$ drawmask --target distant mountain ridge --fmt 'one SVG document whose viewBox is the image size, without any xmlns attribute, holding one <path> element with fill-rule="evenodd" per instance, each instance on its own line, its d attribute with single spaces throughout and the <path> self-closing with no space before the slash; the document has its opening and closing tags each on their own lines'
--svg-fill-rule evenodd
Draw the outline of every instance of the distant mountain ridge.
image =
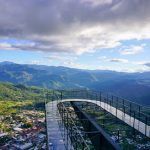
<svg viewBox="0 0 150 150">
<path fill-rule="evenodd" d="M 150 72 L 138 73 L 127 73 L 119 72 L 104 70 L 85 70 L 72 68 L 62 67 L 49 66 L 39 65 L 35 65 L 17 64 L 9 62 L 1 62 L 0 65 L 0 82 L 10 82 L 16 84 L 22 84 L 32 86 L 36 86 L 44 88 L 57 89 L 80 89 L 78 88 L 87 89 L 99 90 L 103 91 L 110 92 L 119 96 L 127 98 L 127 99 L 141 103 L 141 104 L 150 105 Z"/>
</svg>

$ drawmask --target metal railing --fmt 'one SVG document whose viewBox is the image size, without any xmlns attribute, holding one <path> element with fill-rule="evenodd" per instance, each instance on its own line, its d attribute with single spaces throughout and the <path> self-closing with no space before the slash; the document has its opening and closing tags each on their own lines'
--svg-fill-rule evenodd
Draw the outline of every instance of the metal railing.
<svg viewBox="0 0 150 150">
<path fill-rule="evenodd" d="M 58 90 L 53 92 L 60 98 L 58 98 L 59 100 L 68 99 L 81 99 L 96 100 L 98 102 L 103 102 L 107 104 L 108 104 L 116 109 L 116 114 L 118 109 L 119 110 L 123 112 L 124 114 L 128 114 L 130 116 L 134 118 L 134 120 L 136 119 L 144 123 L 145 125 L 145 134 L 146 136 L 147 127 L 150 126 L 150 115 L 147 113 L 150 113 L 150 108 L 146 107 L 136 103 L 130 101 L 113 95 L 102 92 L 86 90 Z"/>
<path fill-rule="evenodd" d="M 117 115 L 118 110 L 119 110 L 125 114 L 126 116 L 126 114 L 133 118 L 133 126 L 131 127 L 134 127 L 135 121 L 136 119 L 141 122 L 145 124 L 144 129 L 145 127 L 145 133 L 142 133 L 145 135 L 149 137 L 149 135 L 147 132 L 150 125 L 150 115 L 147 113 L 150 113 L 150 108 L 146 107 L 143 106 L 125 99 L 109 94 L 102 92 L 86 90 L 56 90 L 52 92 L 51 91 L 50 101 L 52 101 L 57 100 L 59 113 L 60 114 L 62 119 L 61 120 L 60 125 L 65 127 L 62 129 L 66 130 L 64 133 L 64 140 L 66 141 L 69 139 L 75 148 L 77 150 L 82 150 L 80 149 L 86 150 L 90 150 L 89 146 L 86 142 L 86 141 L 82 135 L 81 132 L 76 125 L 73 119 L 69 114 L 68 110 L 66 109 L 64 104 L 61 102 L 62 100 L 71 99 L 83 99 L 96 101 L 96 103 L 100 103 L 106 104 L 116 109 L 116 117 Z M 66 148 L 69 150 L 69 145 L 67 145 L 68 142 L 64 142 L 66 143 Z M 77 129 L 76 130 L 76 132 L 74 132 L 73 128 Z M 49 99 L 48 96 L 47 94 L 47 99 Z M 71 140 L 70 138 L 71 136 Z"/>
<path fill-rule="evenodd" d="M 58 109 L 61 117 L 62 118 L 60 124 L 61 128 L 62 126 L 66 126 L 62 129 L 67 129 L 66 133 L 64 130 L 64 134 L 62 134 L 65 141 L 67 150 L 70 150 L 68 142 L 70 140 L 75 150 L 90 150 L 90 148 L 86 142 L 82 134 L 81 133 L 81 132 L 76 125 L 73 118 L 72 117 L 63 103 L 60 102 L 58 105 Z"/>
<path fill-rule="evenodd" d="M 49 96 L 49 92 L 47 95 L 47 99 L 46 103 L 50 102 L 49 101 L 49 100 L 53 102 L 53 101 L 57 101 L 58 112 L 60 116 L 61 119 L 58 122 L 61 132 L 62 130 L 62 135 L 64 143 L 65 146 L 67 150 L 91 150 L 91 149 L 84 138 L 81 132 L 78 128 L 74 121 L 74 120 L 67 109 L 63 103 L 61 103 L 60 92 L 56 91 L 53 91 Z"/>
</svg>

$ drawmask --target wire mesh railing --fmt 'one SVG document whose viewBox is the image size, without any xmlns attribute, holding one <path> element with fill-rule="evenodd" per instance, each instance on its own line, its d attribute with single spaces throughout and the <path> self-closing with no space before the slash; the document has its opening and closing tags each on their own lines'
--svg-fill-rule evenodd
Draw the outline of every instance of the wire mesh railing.
<svg viewBox="0 0 150 150">
<path fill-rule="evenodd" d="M 58 122 L 62 134 L 63 140 L 63 142 L 67 150 L 91 150 L 89 146 L 80 131 L 76 125 L 72 117 L 69 113 L 69 112 L 65 106 L 60 100 L 61 100 L 60 96 L 61 96 L 60 92 L 56 91 L 53 91 L 51 95 L 51 93 L 47 93 L 47 104 L 50 100 L 53 104 L 53 101 L 57 101 L 58 112 L 60 117 L 59 121 Z"/>
<path fill-rule="evenodd" d="M 64 140 L 67 141 L 66 143 L 70 140 L 75 150 L 90 150 L 90 148 L 86 142 L 86 141 L 83 136 L 83 135 L 78 128 L 75 123 L 72 117 L 63 103 L 59 103 L 58 105 L 58 109 L 62 119 L 61 118 L 60 126 L 66 126 L 62 129 L 67 129 L 67 131 L 63 133 L 66 133 L 64 134 L 63 134 Z M 69 148 L 69 145 L 67 143 L 66 145 L 67 150 L 71 150 Z"/>
</svg>

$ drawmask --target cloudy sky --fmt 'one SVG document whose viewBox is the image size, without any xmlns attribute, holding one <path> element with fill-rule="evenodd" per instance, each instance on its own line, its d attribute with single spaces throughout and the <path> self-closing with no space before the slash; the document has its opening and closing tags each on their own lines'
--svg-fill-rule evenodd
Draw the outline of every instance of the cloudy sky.
<svg viewBox="0 0 150 150">
<path fill-rule="evenodd" d="M 106 69 L 110 70 L 134 72 L 137 71 L 150 71 L 150 0 L 0 0 L 0 61 L 12 61 L 17 63 L 40 64 L 60 66 L 88 69 Z"/>
</svg>

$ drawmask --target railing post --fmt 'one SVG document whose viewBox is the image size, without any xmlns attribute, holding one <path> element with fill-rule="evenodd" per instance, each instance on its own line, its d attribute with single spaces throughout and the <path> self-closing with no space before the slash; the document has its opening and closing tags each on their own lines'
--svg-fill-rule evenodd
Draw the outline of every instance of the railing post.
<svg viewBox="0 0 150 150">
<path fill-rule="evenodd" d="M 108 97 L 108 93 L 107 96 L 107 111 L 108 109 L 108 100 L 109 102 Z"/>
<path fill-rule="evenodd" d="M 116 118 L 117 120 L 117 115 L 118 103 L 118 97 L 115 98 L 117 98 L 116 109 Z"/>
<path fill-rule="evenodd" d="M 125 110 L 124 99 L 123 100 L 123 111 L 124 115 L 123 113 L 125 119 Z M 122 117 L 122 119 L 123 119 L 123 118 Z"/>
<path fill-rule="evenodd" d="M 110 99 L 110 103 L 109 103 L 111 107 L 112 105 L 112 99 Z"/>
<path fill-rule="evenodd" d="M 47 101 L 47 93 L 44 99 L 45 99 L 45 115 L 44 113 L 45 117 L 45 124 L 46 134 L 46 138 L 48 139 L 48 131 L 47 127 L 48 129 L 47 124 L 47 108 L 46 110 L 47 105 L 46 107 Z M 48 140 L 47 140 L 46 145 L 47 150 L 48 150 L 48 143 L 49 145 L 48 141 Z M 45 95 L 45 94 L 44 93 L 44 95 Z"/>
<path fill-rule="evenodd" d="M 102 96 L 102 93 L 100 92 L 100 104 L 102 100 L 101 94 Z"/>
<path fill-rule="evenodd" d="M 134 110 L 134 115 L 133 120 L 134 118 L 133 123 L 133 129 L 135 125 L 135 112 Z"/>
<path fill-rule="evenodd" d="M 88 99 L 88 91 L 87 89 L 86 95 L 86 99 Z"/>
<path fill-rule="evenodd" d="M 63 131 L 64 135 L 64 141 L 65 139 L 65 114 L 64 105 L 63 108 L 63 114 L 61 115 L 63 115 L 62 119 L 63 117 L 64 129 Z"/>
<path fill-rule="evenodd" d="M 147 128 L 148 118 L 149 117 L 145 116 L 145 135 L 147 135 Z"/>
<path fill-rule="evenodd" d="M 130 118 L 131 116 L 131 101 L 130 103 Z"/>
<path fill-rule="evenodd" d="M 97 91 L 96 93 L 96 108 L 97 106 Z"/>
<path fill-rule="evenodd" d="M 113 98 L 114 98 L 112 94 L 112 107 L 113 105 Z"/>
<path fill-rule="evenodd" d="M 109 111 L 111 112 L 111 105 L 112 99 L 110 97 L 109 102 L 109 107 L 110 107 Z"/>
<path fill-rule="evenodd" d="M 62 99 L 62 94 L 63 94 L 61 90 L 61 101 Z"/>
<path fill-rule="evenodd" d="M 139 121 L 140 119 L 140 115 L 141 107 L 139 105 Z"/>
<path fill-rule="evenodd" d="M 68 125 L 69 125 L 68 120 L 68 111 L 67 114 L 67 149 L 69 150 L 68 145 L 69 145 L 68 142 L 69 138 Z"/>
</svg>

